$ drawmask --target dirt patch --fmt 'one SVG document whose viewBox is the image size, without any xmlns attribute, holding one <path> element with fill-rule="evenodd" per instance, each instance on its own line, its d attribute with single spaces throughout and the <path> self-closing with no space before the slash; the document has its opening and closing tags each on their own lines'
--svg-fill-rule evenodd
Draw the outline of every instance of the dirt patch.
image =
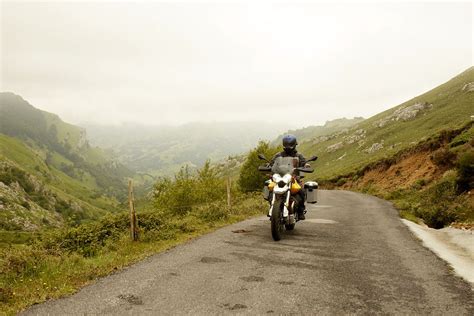
<svg viewBox="0 0 474 316">
<path fill-rule="evenodd" d="M 388 190 L 393 190 L 397 188 L 406 188 L 411 186 L 421 179 L 429 180 L 438 178 L 442 175 L 443 171 L 432 162 L 430 156 L 431 152 L 427 151 L 423 151 L 414 153 L 403 158 L 387 168 L 384 166 L 379 166 L 374 169 L 367 171 L 362 177 L 355 181 L 349 181 L 344 184 L 342 188 L 362 188 L 371 185 L 376 185 L 378 188 Z"/>
</svg>

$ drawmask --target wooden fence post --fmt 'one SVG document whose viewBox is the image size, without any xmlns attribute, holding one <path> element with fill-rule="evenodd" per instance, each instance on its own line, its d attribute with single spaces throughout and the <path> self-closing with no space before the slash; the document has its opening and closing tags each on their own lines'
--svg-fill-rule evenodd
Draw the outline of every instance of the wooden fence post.
<svg viewBox="0 0 474 316">
<path fill-rule="evenodd" d="M 227 179 L 226 185 L 227 189 L 227 205 L 230 211 L 231 207 L 231 180 L 229 176 Z"/>
<path fill-rule="evenodd" d="M 138 239 L 138 231 L 136 213 L 134 202 L 133 184 L 131 179 L 130 178 L 128 185 L 128 196 L 129 200 L 130 218 L 130 234 L 132 241 L 137 241 Z"/>
</svg>

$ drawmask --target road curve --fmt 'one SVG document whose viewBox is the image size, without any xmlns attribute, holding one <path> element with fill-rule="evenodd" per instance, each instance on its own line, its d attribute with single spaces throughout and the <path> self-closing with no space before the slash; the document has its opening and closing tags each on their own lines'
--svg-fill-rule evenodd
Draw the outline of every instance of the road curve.
<svg viewBox="0 0 474 316">
<path fill-rule="evenodd" d="M 25 315 L 103 314 L 152 315 L 265 314 L 296 314 L 300 315 L 331 314 L 429 314 L 474 315 L 474 296 L 470 284 L 455 276 L 448 265 L 423 246 L 400 220 L 395 209 L 387 202 L 371 196 L 345 191 L 320 191 L 320 203 L 309 207 L 306 221 L 297 223 L 294 231 L 285 233 L 281 242 L 273 242 L 270 232 L 270 224 L 267 218 L 252 219 L 224 228 L 163 253 L 153 256 L 121 272 L 102 279 L 70 297 L 34 306 L 26 311 Z"/>
</svg>

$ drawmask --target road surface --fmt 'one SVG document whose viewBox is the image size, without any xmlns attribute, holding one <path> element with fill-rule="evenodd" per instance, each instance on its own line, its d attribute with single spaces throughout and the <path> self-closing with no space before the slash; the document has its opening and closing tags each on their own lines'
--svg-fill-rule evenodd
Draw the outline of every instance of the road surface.
<svg viewBox="0 0 474 316">
<path fill-rule="evenodd" d="M 160 315 L 283 314 L 287 315 L 352 314 L 403 314 L 474 315 L 474 299 L 471 285 L 453 274 L 450 267 L 422 245 L 399 219 L 396 211 L 389 203 L 374 197 L 346 191 L 321 191 L 319 204 L 308 206 L 307 221 L 298 222 L 294 231 L 285 233 L 281 241 L 275 243 L 271 237 L 269 220 L 263 217 L 249 220 L 224 228 L 163 253 L 149 258 L 121 272 L 102 279 L 70 297 L 33 306 L 24 315 L 98 314 L 103 315 Z"/>
</svg>

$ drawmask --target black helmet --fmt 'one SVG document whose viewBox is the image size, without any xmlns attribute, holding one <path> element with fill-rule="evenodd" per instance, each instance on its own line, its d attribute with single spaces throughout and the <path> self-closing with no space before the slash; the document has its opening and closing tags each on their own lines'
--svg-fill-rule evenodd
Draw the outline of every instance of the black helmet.
<svg viewBox="0 0 474 316">
<path fill-rule="evenodd" d="M 295 136 L 290 134 L 285 136 L 284 135 L 282 142 L 284 150 L 287 154 L 289 154 L 295 151 L 297 143 L 297 140 Z"/>
</svg>

